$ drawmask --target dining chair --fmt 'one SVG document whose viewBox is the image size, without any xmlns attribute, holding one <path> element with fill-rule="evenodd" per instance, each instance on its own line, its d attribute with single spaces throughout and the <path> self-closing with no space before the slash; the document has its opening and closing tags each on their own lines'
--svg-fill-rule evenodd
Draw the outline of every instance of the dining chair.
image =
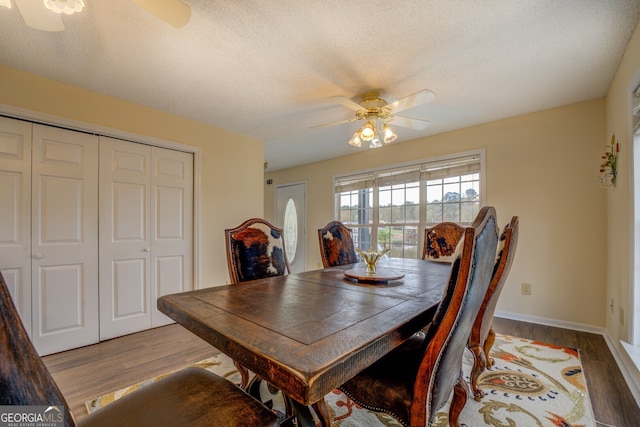
<svg viewBox="0 0 640 427">
<path fill-rule="evenodd" d="M 245 221 L 237 227 L 225 230 L 227 259 L 230 278 L 233 284 L 274 276 L 279 276 L 291 273 L 286 256 L 284 241 L 283 230 L 274 226 L 264 219 L 252 218 Z M 234 360 L 234 364 L 240 374 L 241 378 L 239 386 L 244 389 L 248 387 L 250 377 L 248 369 Z"/>
<path fill-rule="evenodd" d="M 318 236 L 322 263 L 325 268 L 349 264 L 357 263 L 358 261 L 353 241 L 352 230 L 347 227 L 340 221 L 331 221 L 325 227 L 318 229 Z"/>
<path fill-rule="evenodd" d="M 118 426 L 210 426 L 278 426 L 278 418 L 272 411 L 227 380 L 201 368 L 187 368 L 141 388 L 80 419 L 77 424 L 64 397 L 29 338 L 11 298 L 4 278 L 0 272 L 0 345 L 1 349 L 0 364 L 0 405 L 41 406 L 49 411 L 55 422 L 63 421 L 65 426 L 107 427 Z"/>
<path fill-rule="evenodd" d="M 478 379 L 481 373 L 487 368 L 493 366 L 494 360 L 488 356 L 495 340 L 495 332 L 492 326 L 496 305 L 514 259 L 517 246 L 519 230 L 519 218 L 514 216 L 501 233 L 498 245 L 492 278 L 478 314 L 471 331 L 468 346 L 473 355 L 474 360 L 470 376 L 471 389 L 475 400 L 480 401 L 484 394 L 478 387 Z"/>
<path fill-rule="evenodd" d="M 250 218 L 237 227 L 225 230 L 227 258 L 230 278 L 233 284 L 267 277 L 284 275 L 290 272 L 288 261 L 286 257 L 283 234 L 283 230 L 274 226 L 265 220 L 258 218 Z"/>
<path fill-rule="evenodd" d="M 422 258 L 426 260 L 442 262 L 451 262 L 457 246 L 464 233 L 464 228 L 456 223 L 450 222 L 441 222 L 432 227 L 425 229 L 424 244 Z"/>
<path fill-rule="evenodd" d="M 464 229 L 463 242 L 455 255 L 443 297 L 436 309 L 433 319 L 424 334 L 415 334 L 398 347 L 358 374 L 340 387 L 343 392 L 362 407 L 391 414 L 405 426 L 422 426 L 431 425 L 437 412 L 447 401 L 453 391 L 453 396 L 449 411 L 449 422 L 451 426 L 458 427 L 460 414 L 467 400 L 468 388 L 462 373 L 463 358 L 470 331 L 490 282 L 493 270 L 498 240 L 495 211 L 494 207 L 483 207 L 473 224 Z"/>
</svg>

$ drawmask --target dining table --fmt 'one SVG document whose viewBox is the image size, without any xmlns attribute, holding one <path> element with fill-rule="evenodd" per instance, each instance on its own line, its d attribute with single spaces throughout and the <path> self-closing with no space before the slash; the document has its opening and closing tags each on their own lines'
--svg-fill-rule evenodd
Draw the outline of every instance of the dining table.
<svg viewBox="0 0 640 427">
<path fill-rule="evenodd" d="M 389 258 L 378 261 L 375 274 L 364 274 L 364 264 L 352 264 L 261 279 L 236 284 L 211 287 L 162 296 L 157 301 L 157 309 L 281 391 L 293 401 L 298 425 L 313 425 L 307 406 L 323 402 L 323 397 L 372 364 L 426 326 L 431 320 L 443 293 L 451 267 L 446 263 L 405 258 Z"/>
</svg>

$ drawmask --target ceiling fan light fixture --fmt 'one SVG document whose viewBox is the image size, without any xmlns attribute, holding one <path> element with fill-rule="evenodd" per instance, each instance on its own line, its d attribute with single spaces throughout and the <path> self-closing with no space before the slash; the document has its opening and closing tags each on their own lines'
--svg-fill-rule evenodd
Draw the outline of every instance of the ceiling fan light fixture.
<svg viewBox="0 0 640 427">
<path fill-rule="evenodd" d="M 418 130 L 424 130 L 430 122 L 424 120 L 395 115 L 400 112 L 434 100 L 436 95 L 429 89 L 425 89 L 391 103 L 381 98 L 379 92 L 370 92 L 364 95 L 360 101 L 356 102 L 349 98 L 342 96 L 331 97 L 339 103 L 355 112 L 355 118 L 313 127 L 314 128 L 346 123 L 356 120 L 361 120 L 366 123 L 356 131 L 349 141 L 350 146 L 361 147 L 362 141 L 369 142 L 370 148 L 377 148 L 385 144 L 389 144 L 397 140 L 397 135 L 388 123 L 393 122 L 394 126 L 401 126 Z"/>
<path fill-rule="evenodd" d="M 379 138 L 377 136 L 371 140 L 369 146 L 369 148 L 378 148 L 382 146 L 382 143 L 381 143 Z"/>
<path fill-rule="evenodd" d="M 360 137 L 361 129 L 358 129 L 354 134 L 351 139 L 350 138 L 349 144 L 355 147 L 360 148 L 361 146 L 361 141 Z"/>
<path fill-rule="evenodd" d="M 84 9 L 84 4 L 83 0 L 43 0 L 44 4 L 47 8 L 58 14 L 65 14 L 70 15 L 76 12 L 80 12 Z"/>
<path fill-rule="evenodd" d="M 363 140 L 368 142 L 373 140 L 377 133 L 374 124 L 370 119 L 361 129 L 360 132 L 360 138 Z"/>
<path fill-rule="evenodd" d="M 390 143 L 396 140 L 397 138 L 397 134 L 392 130 L 390 126 L 389 126 L 385 123 L 383 126 L 383 139 L 384 143 Z"/>
</svg>

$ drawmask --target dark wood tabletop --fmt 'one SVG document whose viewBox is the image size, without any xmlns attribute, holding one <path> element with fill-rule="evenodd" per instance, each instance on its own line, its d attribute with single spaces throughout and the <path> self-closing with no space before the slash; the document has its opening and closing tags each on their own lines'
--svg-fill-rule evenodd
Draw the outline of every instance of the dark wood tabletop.
<svg viewBox="0 0 640 427">
<path fill-rule="evenodd" d="M 214 287 L 164 296 L 158 299 L 158 309 L 189 330 L 283 391 L 298 402 L 307 405 L 317 402 L 334 389 L 399 345 L 431 320 L 434 310 L 441 298 L 450 268 L 448 264 L 412 259 L 398 259 L 380 260 L 378 267 L 403 273 L 405 277 L 385 283 L 362 283 L 346 279 L 343 272 L 357 265 L 350 265 L 269 278 L 232 285 Z"/>
</svg>

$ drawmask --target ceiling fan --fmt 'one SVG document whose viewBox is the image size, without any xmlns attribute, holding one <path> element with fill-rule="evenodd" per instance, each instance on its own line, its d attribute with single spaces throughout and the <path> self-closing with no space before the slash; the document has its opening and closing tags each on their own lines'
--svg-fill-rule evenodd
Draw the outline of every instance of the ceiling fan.
<svg viewBox="0 0 640 427">
<path fill-rule="evenodd" d="M 359 120 L 365 121 L 364 125 L 357 130 L 349 142 L 353 146 L 360 147 L 363 141 L 370 142 L 370 148 L 376 148 L 381 146 L 382 142 L 389 143 L 394 141 L 398 137 L 389 126 L 389 123 L 418 130 L 424 130 L 429 125 L 430 121 L 398 115 L 398 113 L 434 100 L 436 96 L 431 90 L 425 89 L 391 103 L 381 98 L 380 92 L 369 92 L 363 95 L 358 103 L 343 96 L 334 96 L 329 98 L 356 112 L 354 118 L 312 127 L 317 128 L 352 122 Z"/>
<path fill-rule="evenodd" d="M 44 31 L 61 31 L 65 29 L 61 18 L 60 13 L 65 13 L 69 14 L 82 9 L 83 4 L 83 0 L 14 0 L 27 26 Z M 184 26 L 189 20 L 191 15 L 191 8 L 181 0 L 130 0 L 176 28 Z M 11 0 L 0 0 L 0 4 L 11 8 Z"/>
</svg>

